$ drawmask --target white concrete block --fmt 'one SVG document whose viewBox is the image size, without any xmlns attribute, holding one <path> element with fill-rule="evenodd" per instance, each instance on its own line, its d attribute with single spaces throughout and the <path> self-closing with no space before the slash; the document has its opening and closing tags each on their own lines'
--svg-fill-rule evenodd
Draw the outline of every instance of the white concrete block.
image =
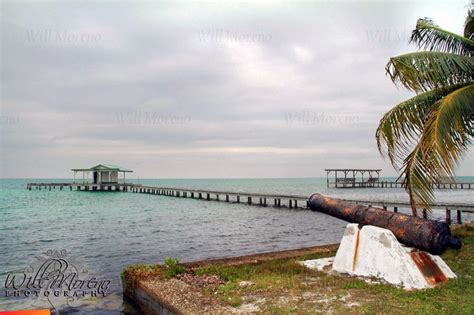
<svg viewBox="0 0 474 315">
<path fill-rule="evenodd" d="M 457 277 L 441 257 L 404 246 L 398 242 L 393 233 L 389 230 L 373 226 L 364 226 L 360 231 L 357 224 L 348 224 L 345 231 L 331 269 L 336 272 L 369 278 L 374 277 L 383 280 L 388 283 L 408 289 L 419 289 L 432 287 L 441 282 L 445 282 L 450 278 Z M 303 263 L 307 267 L 320 270 L 327 270 L 329 259 L 307 261 Z"/>
</svg>

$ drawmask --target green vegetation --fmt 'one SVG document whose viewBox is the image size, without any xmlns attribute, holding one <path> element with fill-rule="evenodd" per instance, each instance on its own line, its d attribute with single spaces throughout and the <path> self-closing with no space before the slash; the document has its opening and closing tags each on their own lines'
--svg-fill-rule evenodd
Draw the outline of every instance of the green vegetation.
<svg viewBox="0 0 474 315">
<path fill-rule="evenodd" d="M 391 58 L 386 67 L 387 72 L 393 81 L 418 94 L 416 96 L 399 104 L 386 113 L 381 120 L 376 133 L 378 148 L 382 155 L 387 155 L 393 166 L 400 171 L 407 187 L 413 214 L 417 216 L 417 207 L 428 209 L 434 198 L 433 191 L 433 184 L 453 177 L 453 171 L 457 163 L 466 152 L 473 141 L 474 107 L 474 10 L 470 8 L 465 25 L 464 37 L 441 29 L 432 21 L 426 18 L 418 20 L 416 28 L 412 33 L 411 42 L 416 44 L 418 48 L 426 50 L 406 54 Z"/>
<path fill-rule="evenodd" d="M 167 278 L 171 278 L 176 276 L 185 272 L 186 270 L 184 266 L 180 264 L 180 258 L 166 257 L 164 261 L 164 274 Z"/>
<path fill-rule="evenodd" d="M 159 277 L 163 275 L 163 266 L 158 264 L 151 265 L 141 264 L 132 265 L 128 266 L 122 271 L 121 276 L 122 284 L 124 288 L 124 293 L 130 293 L 135 287 L 140 280 L 145 279 L 152 277 Z"/>
<path fill-rule="evenodd" d="M 427 290 L 409 291 L 383 284 L 369 284 L 359 279 L 328 274 L 307 269 L 299 264 L 298 260 L 319 258 L 323 255 L 314 255 L 310 257 L 300 257 L 296 259 L 284 259 L 267 261 L 256 264 L 248 264 L 236 266 L 228 266 L 220 264 L 198 268 L 194 272 L 199 275 L 218 275 L 227 282 L 220 286 L 215 294 L 204 289 L 203 293 L 216 297 L 226 304 L 235 307 L 243 306 L 244 304 L 257 306 L 259 312 L 283 314 L 294 313 L 315 313 L 316 311 L 340 313 L 358 313 L 377 314 L 381 313 L 400 314 L 406 313 L 415 314 L 474 314 L 474 226 L 466 227 L 455 230 L 454 234 L 463 238 L 463 248 L 459 250 L 448 250 L 442 256 L 456 274 L 458 278 L 436 288 Z M 335 255 L 331 253 L 325 256 Z"/>
<path fill-rule="evenodd" d="M 180 263 L 180 259 L 171 257 L 165 257 L 164 264 L 139 264 L 127 266 L 121 273 L 121 279 L 124 284 L 125 279 L 129 279 L 133 280 L 133 284 L 142 279 L 153 277 L 160 277 L 171 278 L 183 273 L 186 272 L 186 268 Z"/>
<path fill-rule="evenodd" d="M 154 278 L 171 278 L 183 273 L 187 271 L 185 268 L 180 262 L 180 258 L 166 257 L 163 265 L 159 264 L 139 264 L 127 266 L 121 273 L 121 278 L 124 289 L 126 293 L 134 288 L 140 280 Z"/>
<path fill-rule="evenodd" d="M 435 288 L 426 290 L 408 291 L 385 284 L 369 284 L 362 280 L 352 277 L 329 274 L 308 269 L 298 263 L 302 260 L 333 256 L 335 252 L 308 255 L 290 259 L 275 259 L 261 262 L 238 265 L 212 264 L 194 269 L 181 265 L 179 259 L 168 257 L 163 265 L 135 265 L 127 267 L 122 274 L 126 294 L 132 291 L 140 280 L 160 279 L 164 281 L 181 273 L 188 273 L 192 277 L 202 279 L 215 274 L 225 282 L 214 287 L 205 286 L 198 287 L 204 296 L 213 299 L 218 299 L 225 306 L 238 308 L 243 312 L 250 312 L 280 314 L 288 314 L 292 313 L 305 314 L 317 312 L 343 314 L 351 313 L 378 314 L 474 314 L 474 225 L 470 224 L 457 229 L 452 233 L 462 238 L 463 246 L 461 250 L 448 250 L 441 256 L 459 277 Z"/>
</svg>

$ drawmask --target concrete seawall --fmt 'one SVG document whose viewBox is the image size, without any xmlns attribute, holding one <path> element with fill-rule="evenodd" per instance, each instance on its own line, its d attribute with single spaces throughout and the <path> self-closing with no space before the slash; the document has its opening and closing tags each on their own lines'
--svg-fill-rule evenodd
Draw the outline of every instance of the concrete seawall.
<svg viewBox="0 0 474 315">
<path fill-rule="evenodd" d="M 138 306 L 141 311 L 146 314 L 161 314 L 165 315 L 172 314 L 207 313 L 230 313 L 227 308 L 217 305 L 209 304 L 208 309 L 202 309 L 202 301 L 204 297 L 198 293 L 187 290 L 185 283 L 176 279 L 166 280 L 162 278 L 158 272 L 149 272 L 158 268 L 145 269 L 133 272 L 134 266 L 129 266 L 123 271 L 124 297 Z M 293 250 L 286 250 L 226 258 L 212 259 L 183 263 L 183 265 L 189 272 L 194 269 L 211 265 L 221 265 L 234 266 L 246 264 L 257 264 L 261 262 L 280 259 L 288 259 L 316 254 L 335 252 L 340 244 L 332 244 L 326 245 L 302 248 Z M 136 269 L 140 269 L 139 264 Z"/>
</svg>

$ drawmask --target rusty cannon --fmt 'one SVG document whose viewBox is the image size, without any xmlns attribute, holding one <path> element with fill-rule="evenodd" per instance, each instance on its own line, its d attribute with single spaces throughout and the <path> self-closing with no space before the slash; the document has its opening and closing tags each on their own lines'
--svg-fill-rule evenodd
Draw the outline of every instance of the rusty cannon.
<svg viewBox="0 0 474 315">
<path fill-rule="evenodd" d="M 461 247 L 461 240 L 452 236 L 449 226 L 446 223 L 433 220 L 424 219 L 399 213 L 391 212 L 378 208 L 363 205 L 359 205 L 331 198 L 315 193 L 310 196 L 308 202 L 309 208 L 313 211 L 318 211 L 351 223 L 357 223 L 360 225 L 372 225 L 390 230 L 401 243 L 437 255 L 441 254 L 449 247 L 456 249 Z"/>
</svg>

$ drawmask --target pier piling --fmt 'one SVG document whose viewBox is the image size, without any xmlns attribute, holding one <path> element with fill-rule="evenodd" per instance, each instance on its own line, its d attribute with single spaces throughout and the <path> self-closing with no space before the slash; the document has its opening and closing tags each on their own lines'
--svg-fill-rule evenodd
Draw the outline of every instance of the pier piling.
<svg viewBox="0 0 474 315">
<path fill-rule="evenodd" d="M 446 211 L 445 220 L 446 224 L 450 225 L 451 223 L 451 210 L 447 207 L 446 206 Z"/>
<path fill-rule="evenodd" d="M 246 203 L 250 205 L 255 205 L 264 207 L 268 206 L 267 199 L 270 198 L 269 202 L 271 206 L 271 199 L 273 199 L 273 204 L 274 208 L 287 207 L 291 209 L 309 208 L 309 200 L 307 197 L 298 195 L 289 195 L 236 192 L 228 191 L 214 191 L 193 189 L 175 188 L 170 188 L 150 186 L 145 186 L 134 184 L 114 184 L 72 183 L 27 183 L 27 190 L 41 190 L 43 189 L 51 191 L 53 189 L 63 190 L 67 186 L 71 191 L 75 189 L 79 191 L 118 191 L 139 193 L 143 193 L 166 196 L 173 196 L 185 198 L 191 197 L 193 199 L 203 199 L 203 194 L 206 194 L 205 199 L 210 200 L 221 201 L 220 196 L 223 195 L 222 201 L 229 202 L 241 203 L 241 197 L 246 198 Z M 455 203 L 439 203 L 431 205 L 436 209 L 445 211 L 445 222 L 450 225 L 455 219 L 457 223 L 462 223 L 462 211 L 470 213 L 474 213 L 474 206 L 471 204 Z M 393 213 L 399 212 L 399 207 L 406 209 L 410 209 L 409 203 L 399 202 L 369 201 L 355 200 L 342 200 L 372 207 L 372 202 L 379 207 L 383 207 L 383 211 L 388 211 L 388 209 L 393 207 Z M 451 220 L 451 209 L 456 209 L 456 218 Z M 429 216 L 425 208 L 422 212 L 422 217 L 426 219 Z M 281 203 L 282 199 L 289 202 L 283 205 Z M 306 203 L 297 206 L 299 201 Z M 253 198 L 258 198 L 258 202 L 254 202 Z M 466 184 L 464 188 L 471 187 Z M 216 196 L 211 199 L 211 195 Z"/>
</svg>

